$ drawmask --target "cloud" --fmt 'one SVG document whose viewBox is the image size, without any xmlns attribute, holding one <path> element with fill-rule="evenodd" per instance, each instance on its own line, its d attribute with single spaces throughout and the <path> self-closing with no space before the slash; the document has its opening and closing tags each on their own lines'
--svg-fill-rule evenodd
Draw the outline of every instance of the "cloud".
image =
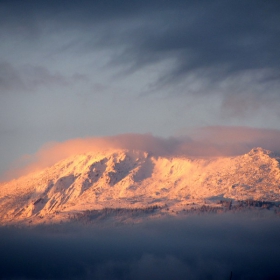
<svg viewBox="0 0 280 280">
<path fill-rule="evenodd" d="M 206 127 L 198 129 L 193 129 L 188 135 L 182 136 L 165 138 L 154 136 L 151 134 L 126 134 L 104 137 L 95 137 L 71 139 L 64 142 L 54 142 L 46 143 L 36 154 L 23 156 L 15 162 L 10 170 L 4 175 L 4 179 L 13 178 L 37 171 L 50 166 L 65 158 L 75 155 L 90 152 L 96 152 L 113 149 L 120 149 L 139 150 L 148 152 L 155 156 L 176 157 L 205 157 L 232 156 L 244 154 L 248 152 L 255 147 L 261 147 L 280 154 L 280 131 L 278 130 L 243 127 L 226 127 L 214 126 L 212 127 Z"/>
<path fill-rule="evenodd" d="M 124 51 L 120 60 L 135 64 L 136 68 L 166 58 L 174 58 L 177 66 L 174 71 L 170 74 L 174 79 L 185 75 L 190 71 L 197 69 L 208 69 L 216 79 L 225 78 L 228 74 L 246 70 L 271 69 L 280 72 L 279 63 L 280 57 L 279 48 L 280 40 L 278 27 L 280 23 L 279 15 L 280 7 L 278 1 L 255 1 L 251 0 L 245 2 L 232 0 L 225 2 L 217 0 L 211 2 L 203 1 L 154 1 L 123 1 L 119 3 L 115 1 L 92 2 L 88 1 L 73 1 L 69 3 L 65 1 L 52 1 L 47 4 L 40 1 L 30 1 L 24 11 L 13 2 L 7 1 L 2 1 L 2 5 L 10 12 L 3 13 L 3 19 L 10 28 L 14 28 L 20 24 L 25 23 L 26 29 L 36 25 L 42 34 L 47 27 L 55 27 L 67 30 L 76 27 L 84 33 L 92 32 L 88 39 L 99 43 L 101 47 L 124 46 Z"/>
<path fill-rule="evenodd" d="M 259 217 L 253 214 L 243 213 L 241 214 L 233 214 L 195 216 L 148 221 L 139 224 L 116 226 L 111 224 L 106 226 L 83 226 L 79 224 L 44 226 L 36 228 L 0 228 L 0 279 L 162 279 L 229 279 L 231 270 L 233 274 L 233 279 L 279 279 L 280 274 L 279 261 L 280 253 L 278 249 L 280 224 L 278 218 L 267 215 Z"/>
<path fill-rule="evenodd" d="M 7 62 L 4 62 L 0 63 L 0 87 L 1 93 L 16 89 L 25 89 L 25 85 L 17 70 L 8 63 Z"/>
<path fill-rule="evenodd" d="M 158 62 L 171 61 L 163 72 L 158 80 L 153 82 L 156 87 L 171 87 L 173 95 L 179 94 L 190 95 L 220 94 L 224 99 L 224 106 L 231 109 L 231 113 L 237 115 L 241 110 L 244 114 L 248 108 L 255 109 L 276 104 L 273 109 L 278 110 L 280 99 L 278 91 L 280 83 L 280 38 L 279 34 L 280 18 L 280 7 L 278 1 L 223 1 L 219 0 L 198 2 L 178 0 L 172 1 L 161 1 L 157 0 L 145 1 L 92 1 L 85 0 L 81 1 L 63 1 L 57 2 L 29 1 L 28 5 L 15 1 L 1 1 L 2 12 L 0 24 L 2 32 L 9 36 L 30 36 L 36 40 L 40 38 L 57 32 L 61 34 L 76 34 L 76 39 L 72 40 L 68 48 L 74 48 L 77 53 L 93 52 L 99 49 L 111 51 L 110 65 L 121 65 L 127 74 Z M 194 79 L 199 86 L 195 89 L 189 86 L 189 79 Z M 178 92 L 177 84 L 182 84 L 186 89 L 182 92 Z"/>
<path fill-rule="evenodd" d="M 236 155 L 245 153 L 249 150 L 255 147 L 261 147 L 275 152 L 280 154 L 280 131 L 275 129 L 253 128 L 250 127 L 213 126 L 195 129 L 189 134 L 193 140 L 203 143 L 209 143 L 210 147 L 212 145 L 216 147 L 222 154 L 229 155 Z"/>
<path fill-rule="evenodd" d="M 124 134 L 115 136 L 103 137 L 81 138 L 73 139 L 63 142 L 53 142 L 45 144 L 35 155 L 25 155 L 18 160 L 14 165 L 15 168 L 7 172 L 6 177 L 12 177 L 16 174 L 16 176 L 39 170 L 48 166 L 50 166 L 63 159 L 71 156 L 88 152 L 96 152 L 113 149 L 136 149 L 151 152 L 156 155 L 167 155 L 172 153 L 174 148 L 173 147 L 172 142 L 178 140 L 159 138 L 161 137 L 155 137 L 150 134 Z"/>
<path fill-rule="evenodd" d="M 42 87 L 47 87 L 47 88 L 56 86 L 63 87 L 69 86 L 77 82 L 88 80 L 84 75 L 75 74 L 70 77 L 66 77 L 59 73 L 51 73 L 46 67 L 40 66 L 24 65 L 17 68 L 13 66 L 7 62 L 0 62 L 0 88 L 1 94 L 5 93 L 14 92 L 30 92 L 34 91 Z"/>
</svg>

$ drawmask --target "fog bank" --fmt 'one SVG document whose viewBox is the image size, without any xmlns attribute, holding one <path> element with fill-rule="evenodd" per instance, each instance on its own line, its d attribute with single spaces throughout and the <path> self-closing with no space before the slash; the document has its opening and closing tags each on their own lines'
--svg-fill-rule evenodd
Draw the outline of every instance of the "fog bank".
<svg viewBox="0 0 280 280">
<path fill-rule="evenodd" d="M 280 243 L 280 219 L 276 217 L 258 217 L 244 213 L 240 214 L 207 215 L 151 221 L 140 224 L 105 227 L 70 225 L 60 225 L 48 227 L 43 226 L 30 229 L 0 228 L 0 279 L 6 279 L 229 279 L 231 270 L 233 274 L 232 280 L 243 279 L 279 279 L 280 275 L 279 259 L 280 255 L 279 247 Z"/>
</svg>

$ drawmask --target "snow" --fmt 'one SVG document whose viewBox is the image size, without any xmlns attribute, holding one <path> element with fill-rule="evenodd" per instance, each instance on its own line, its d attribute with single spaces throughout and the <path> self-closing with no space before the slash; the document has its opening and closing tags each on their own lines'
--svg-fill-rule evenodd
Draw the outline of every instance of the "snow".
<svg viewBox="0 0 280 280">
<path fill-rule="evenodd" d="M 83 154 L 66 159 L 49 168 L 6 183 L 1 186 L 0 201 L 0 223 L 24 221 L 46 222 L 63 219 L 69 214 L 89 210 L 95 210 L 107 208 L 144 208 L 155 205 L 162 207 L 167 204 L 170 210 L 176 211 L 206 204 L 212 204 L 222 199 L 227 200 L 244 200 L 249 199 L 265 201 L 280 201 L 280 179 L 279 158 L 269 151 L 257 147 L 247 154 L 235 157 L 226 157 L 202 159 L 155 157 L 145 152 L 132 150 L 109 150 L 104 152 Z"/>
</svg>

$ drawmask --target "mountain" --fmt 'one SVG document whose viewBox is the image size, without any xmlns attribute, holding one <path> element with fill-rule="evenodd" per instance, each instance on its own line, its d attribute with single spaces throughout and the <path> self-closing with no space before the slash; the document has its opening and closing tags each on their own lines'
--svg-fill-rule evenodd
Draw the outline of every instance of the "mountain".
<svg viewBox="0 0 280 280">
<path fill-rule="evenodd" d="M 126 214 L 130 211 L 141 213 L 152 212 L 156 210 L 157 215 L 173 214 L 203 207 L 222 207 L 227 201 L 230 205 L 242 201 L 272 202 L 275 207 L 279 207 L 280 195 L 280 158 L 271 152 L 260 148 L 256 148 L 241 156 L 212 158 L 157 157 L 144 151 L 126 150 L 110 150 L 73 156 L 39 172 L 30 174 L 0 185 L 0 223 L 33 223 L 33 224 L 65 221 L 73 218 L 84 217 L 85 213 L 96 215 L 104 212 L 109 213 L 122 210 L 122 214 Z"/>
</svg>

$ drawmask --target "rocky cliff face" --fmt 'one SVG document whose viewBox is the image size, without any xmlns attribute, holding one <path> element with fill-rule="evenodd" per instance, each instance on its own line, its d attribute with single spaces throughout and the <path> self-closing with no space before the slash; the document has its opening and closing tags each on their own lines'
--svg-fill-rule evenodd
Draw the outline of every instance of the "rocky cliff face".
<svg viewBox="0 0 280 280">
<path fill-rule="evenodd" d="M 155 157 L 145 152 L 124 150 L 112 150 L 105 152 L 84 154 L 66 159 L 49 168 L 0 185 L 0 223 L 19 222 L 31 222 L 35 223 L 65 220 L 72 215 L 78 214 L 88 210 L 94 210 L 122 208 L 129 209 L 151 209 L 155 206 L 159 209 L 167 209 L 174 212 L 184 210 L 194 206 L 213 205 L 221 200 L 229 201 L 252 200 L 276 202 L 280 201 L 280 177 L 279 158 L 271 152 L 260 148 L 252 149 L 248 154 L 235 157 L 203 159 Z"/>
</svg>

